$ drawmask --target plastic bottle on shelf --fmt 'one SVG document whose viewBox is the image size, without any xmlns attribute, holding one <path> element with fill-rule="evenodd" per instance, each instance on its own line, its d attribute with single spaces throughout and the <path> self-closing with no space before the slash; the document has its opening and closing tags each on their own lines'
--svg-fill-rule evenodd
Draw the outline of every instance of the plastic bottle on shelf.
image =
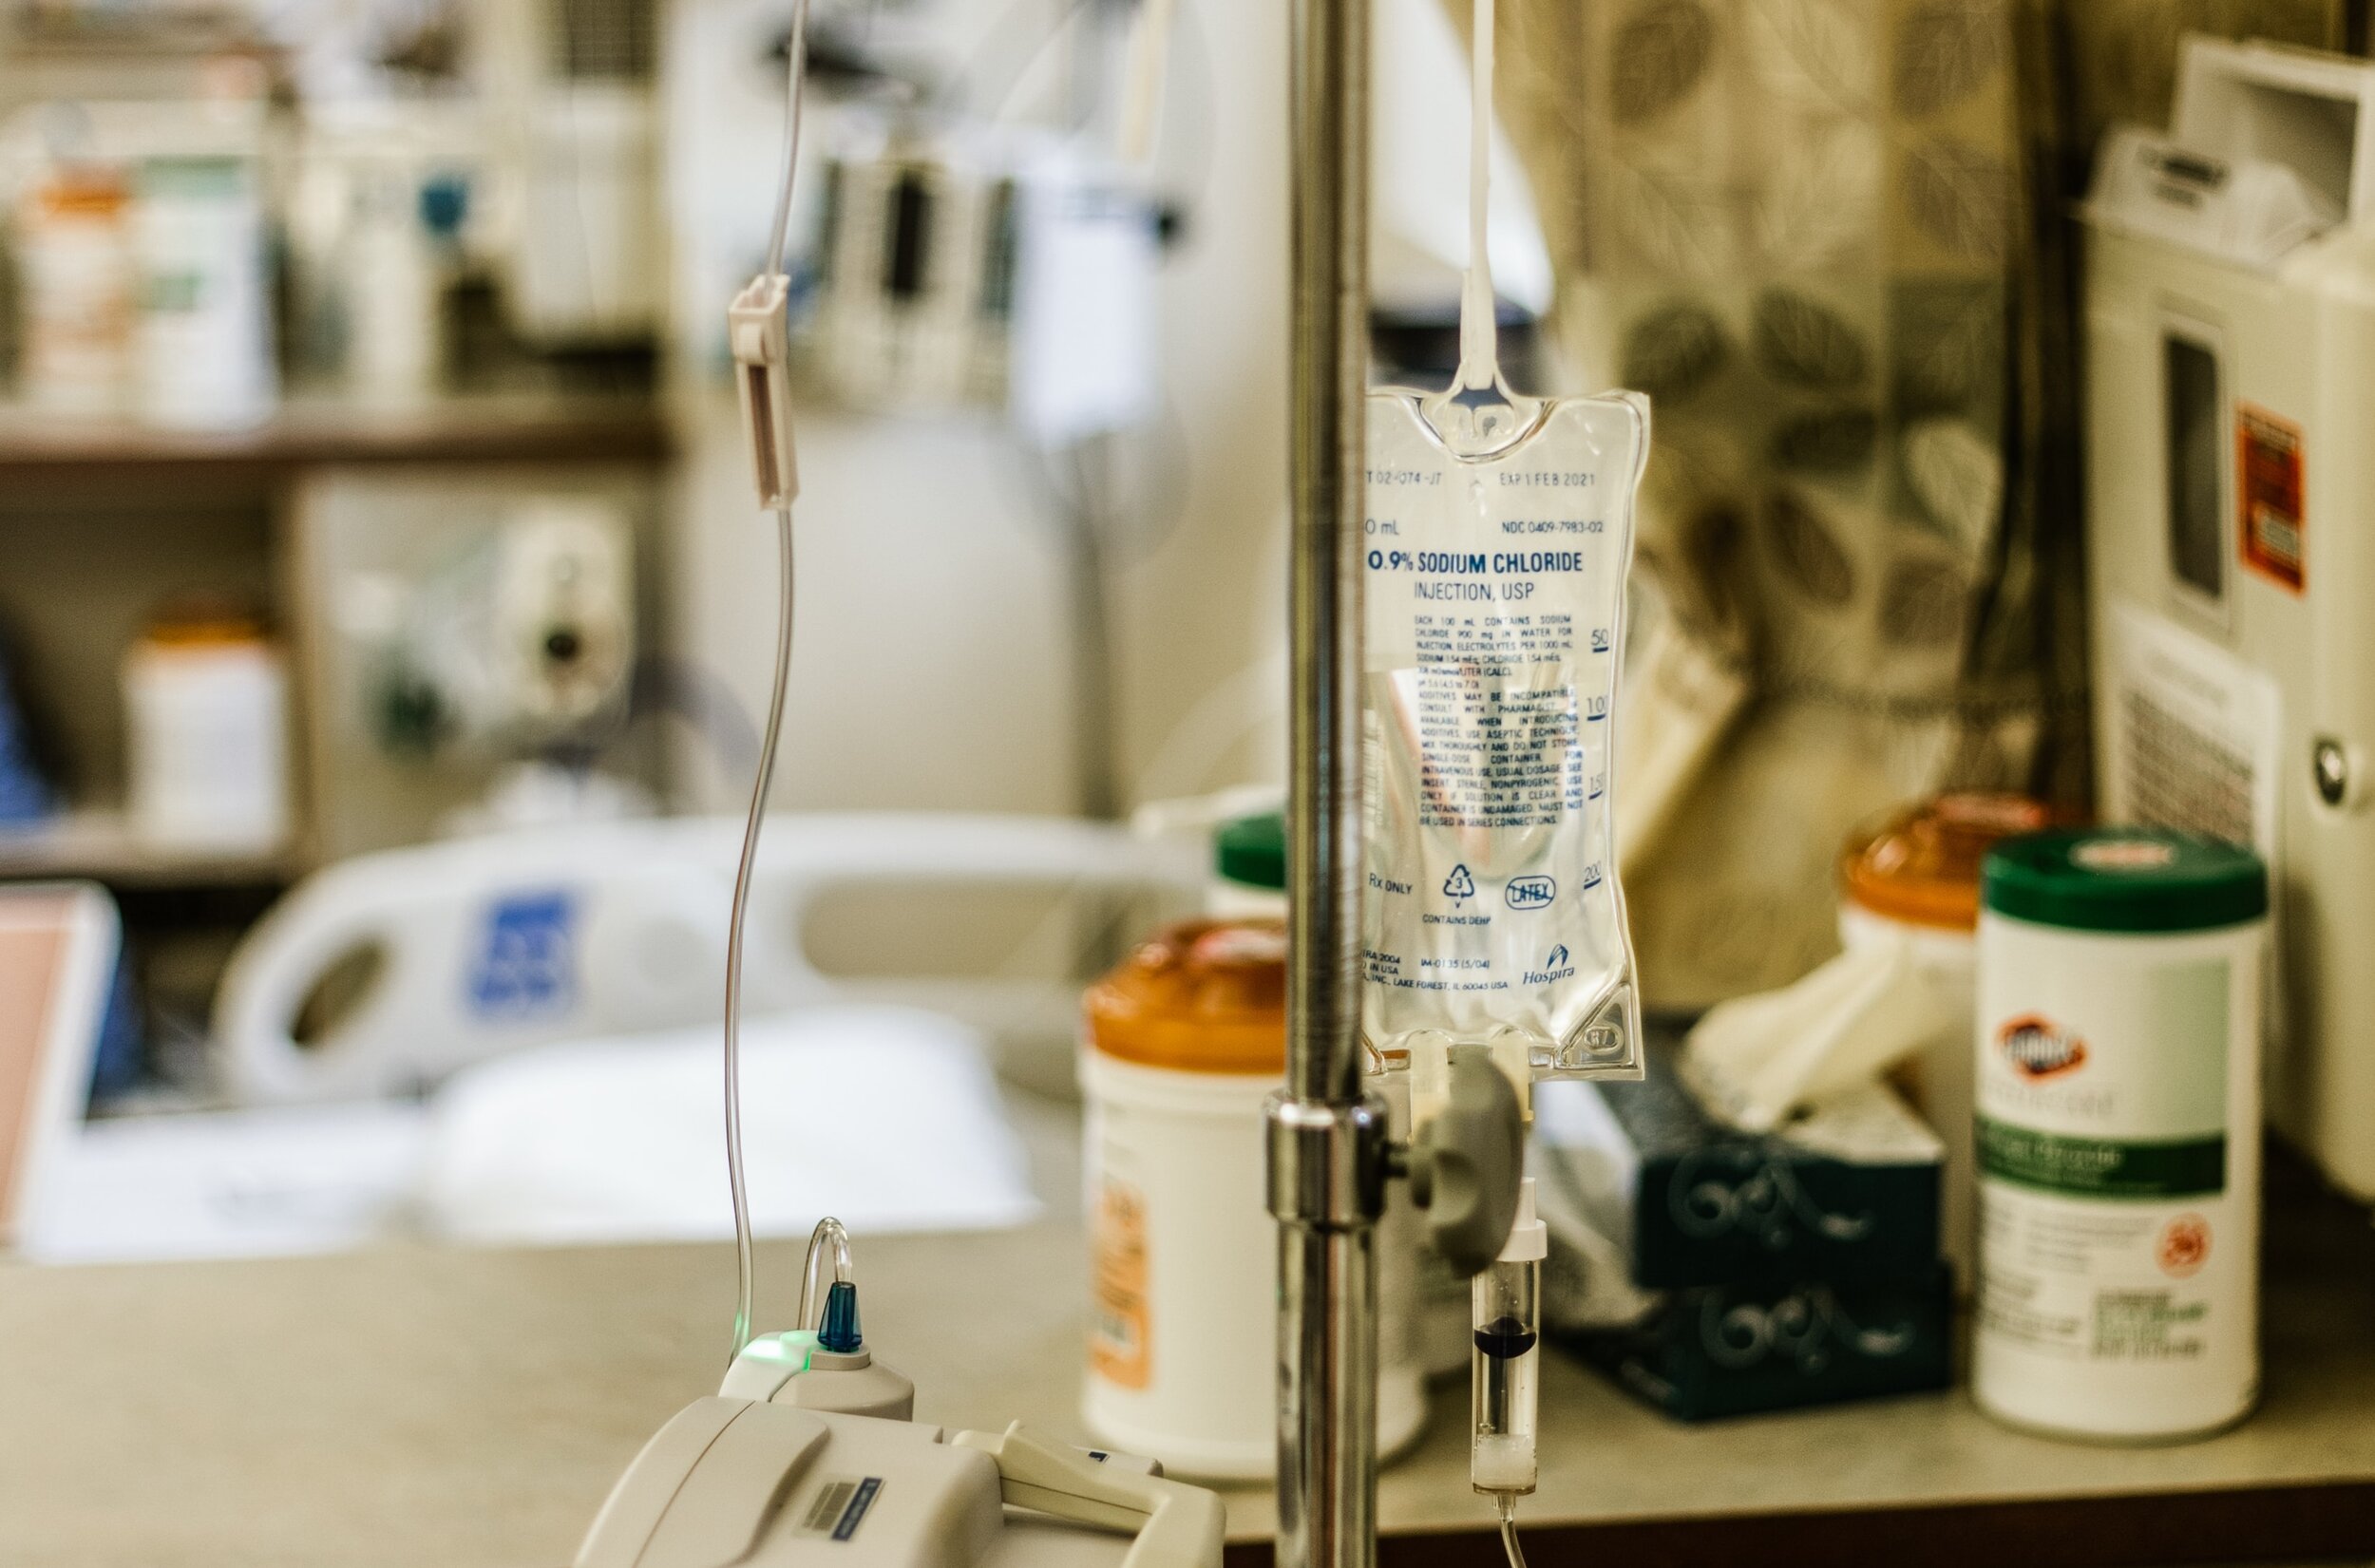
<svg viewBox="0 0 2375 1568">
<path fill-rule="evenodd" d="M 153 157 L 142 165 L 135 212 L 135 234 L 142 284 L 138 359 L 139 410 L 149 422 L 165 426 L 212 429 L 240 428 L 263 422 L 277 405 L 278 387 L 272 325 L 267 235 L 260 170 L 254 159 L 223 156 Z"/>
<path fill-rule="evenodd" d="M 28 406 L 45 412 L 93 416 L 120 412 L 127 396 L 137 300 L 129 189 L 109 165 L 61 164 L 31 184 L 18 203 L 15 239 L 21 312 L 19 393 Z"/>
<path fill-rule="evenodd" d="M 256 621 L 233 614 L 192 611 L 160 618 L 135 642 L 124 659 L 122 679 L 127 727 L 128 819 L 133 839 L 151 848 L 215 854 L 267 853 L 284 846 L 292 833 L 287 727 L 287 679 L 282 656 Z"/>
</svg>

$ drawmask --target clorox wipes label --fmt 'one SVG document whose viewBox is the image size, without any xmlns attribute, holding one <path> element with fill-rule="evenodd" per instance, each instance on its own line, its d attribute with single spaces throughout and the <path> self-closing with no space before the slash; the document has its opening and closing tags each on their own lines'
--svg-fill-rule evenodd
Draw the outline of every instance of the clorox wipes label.
<svg viewBox="0 0 2375 1568">
<path fill-rule="evenodd" d="M 2022 1424 L 2104 1436 L 2154 1437 L 2212 1428 L 2247 1409 L 2256 1385 L 2252 1293 L 2255 1086 L 2237 1082 L 2252 1067 L 2229 1048 L 2254 1005 L 2237 990 L 2253 985 L 2253 949 L 2229 936 L 2101 935 L 2005 920 L 1984 924 L 1980 1020 L 1975 1042 L 1976 1150 L 1981 1232 L 1974 1386 L 1983 1407 Z"/>
</svg>

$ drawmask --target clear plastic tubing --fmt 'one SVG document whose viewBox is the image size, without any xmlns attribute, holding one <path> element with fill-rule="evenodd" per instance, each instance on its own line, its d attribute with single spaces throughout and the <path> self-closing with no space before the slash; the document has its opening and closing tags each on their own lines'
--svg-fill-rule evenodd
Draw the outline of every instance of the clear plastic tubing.
<svg viewBox="0 0 2375 1568">
<path fill-rule="evenodd" d="M 1499 1259 L 1472 1280 L 1472 1484 L 1477 1492 L 1510 1497 L 1533 1492 L 1537 1480 L 1536 1440 L 1540 1353 L 1540 1276 L 1548 1232 L 1535 1211 L 1533 1180 L 1523 1182 L 1516 1223 Z"/>
</svg>

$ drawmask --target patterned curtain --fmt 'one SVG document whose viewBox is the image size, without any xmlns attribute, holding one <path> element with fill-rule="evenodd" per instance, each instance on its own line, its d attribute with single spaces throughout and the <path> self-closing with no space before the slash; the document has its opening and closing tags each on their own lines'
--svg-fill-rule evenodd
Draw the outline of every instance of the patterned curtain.
<svg viewBox="0 0 2375 1568">
<path fill-rule="evenodd" d="M 1654 399 L 1654 455 L 1642 503 L 1642 614 L 1628 672 L 1619 844 L 1651 1003 L 1687 1009 L 1793 979 L 1834 948 L 1832 862 L 1847 833 L 1879 808 L 1944 787 L 2026 787 L 2082 802 L 2087 784 L 2073 203 L 2106 123 L 2166 122 L 2179 36 L 2191 29 L 2339 47 L 2343 0 L 1503 0 L 1497 110 L 1528 166 L 1560 280 L 1555 332 L 1581 382 L 1647 390 Z"/>
</svg>

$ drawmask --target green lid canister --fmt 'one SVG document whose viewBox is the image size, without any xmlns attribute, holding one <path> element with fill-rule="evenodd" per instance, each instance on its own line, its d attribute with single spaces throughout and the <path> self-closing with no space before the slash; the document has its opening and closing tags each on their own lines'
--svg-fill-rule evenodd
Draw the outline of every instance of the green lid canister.
<svg viewBox="0 0 2375 1568">
<path fill-rule="evenodd" d="M 1978 956 L 1975 1083 L 1980 1235 L 1972 1390 L 1982 1408 L 2019 1426 L 2109 1441 L 2169 1441 L 2217 1430 L 2243 1417 L 2256 1399 L 2260 1073 L 2270 892 L 2265 863 L 2248 848 L 2153 828 L 2092 828 L 2042 833 L 1999 843 L 1983 865 Z"/>
<path fill-rule="evenodd" d="M 2163 830 L 2090 828 L 2055 830 L 2006 841 L 1989 852 L 1983 868 L 1983 907 L 1989 912 L 2039 925 L 2083 931 L 2151 934 L 2204 931 L 2264 919 L 2270 904 L 2266 868 L 2257 855 L 2243 847 Z"/>
</svg>

